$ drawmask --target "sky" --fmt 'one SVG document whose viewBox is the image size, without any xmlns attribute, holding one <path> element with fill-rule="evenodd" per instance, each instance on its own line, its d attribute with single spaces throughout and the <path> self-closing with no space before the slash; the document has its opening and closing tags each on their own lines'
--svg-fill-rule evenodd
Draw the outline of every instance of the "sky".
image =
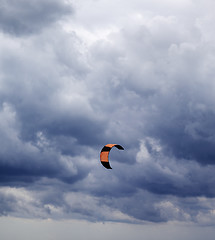
<svg viewBox="0 0 215 240">
<path fill-rule="evenodd" d="M 211 0 L 149 0 L 30 0 L 0 0 L 0 200 L 1 239 L 28 239 L 32 235 L 41 239 L 60 240 L 70 239 L 71 234 L 77 239 L 100 239 L 104 236 L 108 239 L 138 239 L 145 236 L 144 240 L 163 239 L 198 239 L 212 240 L 214 235 L 215 207 L 215 126 L 215 71 L 214 66 L 215 56 L 214 7 L 215 3 Z M 112 149 L 110 153 L 110 162 L 112 170 L 105 169 L 100 163 L 99 157 L 102 147 L 110 142 L 122 145 L 125 150 Z"/>
</svg>

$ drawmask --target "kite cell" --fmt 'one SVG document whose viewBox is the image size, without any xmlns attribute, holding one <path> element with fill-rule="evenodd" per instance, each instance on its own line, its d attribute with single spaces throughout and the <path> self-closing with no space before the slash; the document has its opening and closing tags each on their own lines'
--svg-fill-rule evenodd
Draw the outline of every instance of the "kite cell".
<svg viewBox="0 0 215 240">
<path fill-rule="evenodd" d="M 108 144 L 104 146 L 101 151 L 100 156 L 100 160 L 103 166 L 108 169 L 112 169 L 109 163 L 109 153 L 112 148 L 115 147 L 121 150 L 123 150 L 125 149 L 121 146 L 117 144 Z"/>
</svg>

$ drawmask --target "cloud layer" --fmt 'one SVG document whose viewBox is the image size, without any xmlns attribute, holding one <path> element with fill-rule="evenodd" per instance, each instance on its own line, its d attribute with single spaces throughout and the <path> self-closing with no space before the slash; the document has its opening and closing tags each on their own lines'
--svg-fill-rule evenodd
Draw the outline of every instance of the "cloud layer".
<svg viewBox="0 0 215 240">
<path fill-rule="evenodd" d="M 0 11 L 0 26 L 4 32 L 14 35 L 26 35 L 35 33 L 40 31 L 51 24 L 59 20 L 63 15 L 71 13 L 72 9 L 70 5 L 65 3 L 65 1 L 60 1 L 56 0 L 52 1 L 48 0 L 44 1 L 38 1 L 32 0 L 34 1 L 29 2 L 25 0 L 17 0 L 19 1 L 11 0 L 7 1 L 1 0 L 0 5 L 1 6 Z"/>
<path fill-rule="evenodd" d="M 30 3 L 23 1 L 1 1 L 0 28 L 1 51 L 0 62 L 0 184 L 0 214 L 22 217 L 53 218 L 79 218 L 94 221 L 151 222 L 180 221 L 192 221 L 204 224 L 214 223 L 214 170 L 215 119 L 214 102 L 214 34 L 210 26 L 214 19 L 213 13 L 207 14 L 209 3 L 202 6 L 201 0 L 196 3 L 187 1 L 177 2 L 177 8 L 167 1 L 163 4 L 170 7 L 168 11 L 164 8 L 159 9 L 142 1 L 136 1 L 132 4 L 125 4 L 123 10 L 116 10 L 123 2 L 85 1 L 73 3 L 58 1 L 34 1 Z M 112 150 L 111 156 L 112 171 L 105 170 L 99 162 L 99 152 L 106 143 L 118 143 L 124 147 L 125 151 Z"/>
</svg>

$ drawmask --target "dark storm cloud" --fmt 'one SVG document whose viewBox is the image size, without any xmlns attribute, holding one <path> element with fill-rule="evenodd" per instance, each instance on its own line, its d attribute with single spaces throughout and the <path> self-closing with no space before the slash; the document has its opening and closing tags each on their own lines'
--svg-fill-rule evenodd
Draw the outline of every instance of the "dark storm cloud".
<svg viewBox="0 0 215 240">
<path fill-rule="evenodd" d="M 0 194 L 1 200 L 0 213 L 29 217 L 82 218 L 93 221 L 107 221 L 140 222 L 144 221 L 161 222 L 172 220 L 201 222 L 200 215 L 210 220 L 214 218 L 210 211 L 214 208 L 212 201 L 215 196 L 214 186 L 214 85 L 211 79 L 214 74 L 213 62 L 213 47 L 202 40 L 205 35 L 200 27 L 182 24 L 176 17 L 157 16 L 125 28 L 119 29 L 91 44 L 83 36 L 89 36 L 83 30 L 79 32 L 69 28 L 50 24 L 56 22 L 72 9 L 66 5 L 57 1 L 33 2 L 29 3 L 21 1 L 19 5 L 15 1 L 10 6 L 6 1 L 3 6 L 5 10 L 2 16 L 2 30 L 20 35 L 35 32 L 30 38 L 11 38 L 8 34 L 1 33 L 0 82 L 0 179 L 1 185 Z M 125 151 L 111 150 L 110 159 L 113 170 L 108 171 L 99 163 L 99 152 L 106 143 L 118 143 L 124 147 Z M 22 25 L 23 20 L 27 20 L 33 14 L 27 25 Z M 50 27 L 37 32 L 41 25 Z M 13 18 L 8 18 L 13 9 Z M 42 11 L 48 9 L 47 15 Z"/>
<path fill-rule="evenodd" d="M 4 31 L 11 34 L 16 35 L 26 35 L 40 31 L 66 14 L 70 14 L 72 11 L 71 6 L 63 1 L 57 1 L 59 0 L 51 1 L 38 1 L 32 0 L 34 1 L 18 0 L 19 1 L 13 0 L 6 1 L 2 0 L 0 2 L 0 28 Z"/>
<path fill-rule="evenodd" d="M 8 41 L 2 41 L 2 51 L 8 54 L 2 54 L 1 68 L 3 75 L 1 79 L 1 108 L 0 112 L 1 116 L 1 143 L 2 147 L 0 151 L 1 165 L 2 173 L 1 178 L 4 183 L 8 181 L 13 185 L 20 184 L 27 181 L 32 182 L 43 176 L 48 176 L 52 178 L 62 178 L 62 180 L 71 183 L 80 179 L 86 174 L 85 168 L 74 166 L 69 169 L 67 164 L 70 160 L 62 160 L 61 152 L 66 152 L 70 154 L 73 152 L 80 153 L 80 148 L 74 143 L 81 140 L 78 134 L 78 127 L 83 137 L 83 127 L 87 130 L 86 126 L 88 122 L 93 130 L 93 125 L 92 116 L 83 115 L 88 108 L 85 104 L 86 101 L 78 94 L 71 99 L 67 93 L 63 94 L 64 89 L 60 88 L 60 82 L 63 83 L 57 70 L 53 71 L 53 66 L 56 62 L 51 53 L 46 55 L 43 50 L 38 51 L 34 44 L 30 45 L 27 39 L 24 46 L 19 41 Z M 66 101 L 68 95 L 68 102 L 62 100 L 61 96 L 65 96 Z M 80 106 L 80 110 L 78 114 L 73 114 Z M 53 137 L 50 143 L 49 136 Z M 73 169 L 78 173 L 72 173 Z M 61 140 L 66 138 L 65 143 Z M 90 127 L 88 133 L 91 134 Z M 59 138 L 54 137 L 59 135 Z M 66 79 L 65 82 L 70 80 Z M 70 110 L 73 111 L 72 115 Z"/>
</svg>

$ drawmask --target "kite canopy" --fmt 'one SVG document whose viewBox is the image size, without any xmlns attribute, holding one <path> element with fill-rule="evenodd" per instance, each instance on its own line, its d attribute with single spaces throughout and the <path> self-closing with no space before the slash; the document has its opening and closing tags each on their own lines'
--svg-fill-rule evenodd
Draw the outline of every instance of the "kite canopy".
<svg viewBox="0 0 215 240">
<path fill-rule="evenodd" d="M 104 146 L 101 151 L 100 156 L 100 160 L 103 166 L 108 169 L 112 169 L 109 163 L 109 154 L 110 150 L 114 147 L 118 148 L 120 150 L 124 150 L 124 149 L 121 145 L 115 144 L 108 144 Z"/>
</svg>

